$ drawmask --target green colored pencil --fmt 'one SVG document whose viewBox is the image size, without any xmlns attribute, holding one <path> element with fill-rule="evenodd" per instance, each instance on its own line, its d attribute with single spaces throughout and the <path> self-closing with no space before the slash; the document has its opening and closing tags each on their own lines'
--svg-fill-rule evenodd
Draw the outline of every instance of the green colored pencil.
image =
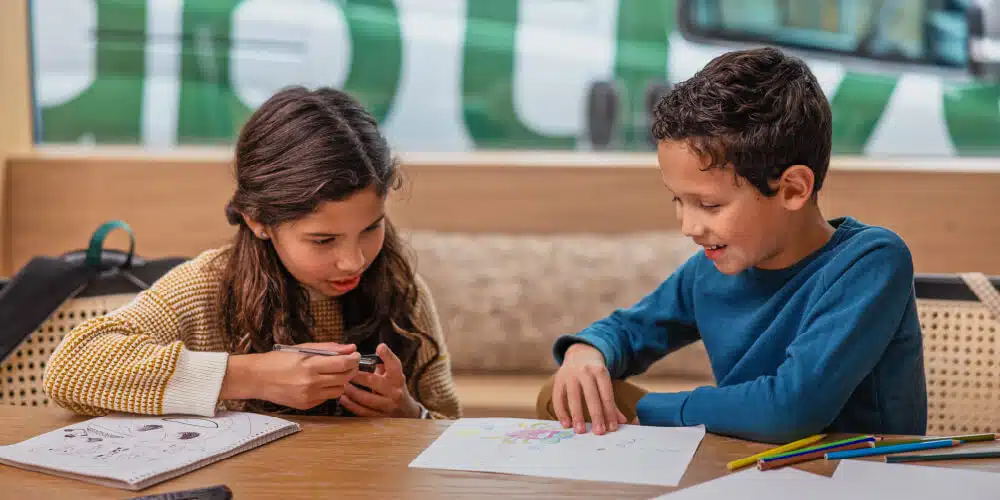
<svg viewBox="0 0 1000 500">
<path fill-rule="evenodd" d="M 970 452 L 946 454 L 908 455 L 891 455 L 885 457 L 885 462 L 890 463 L 914 462 L 921 461 L 958 460 L 961 459 L 977 459 L 1000 458 L 1000 451 L 982 451 L 980 452 Z"/>
<path fill-rule="evenodd" d="M 923 439 L 885 439 L 876 442 L 874 447 L 881 447 L 897 445 L 904 444 L 909 444 L 923 442 Z"/>
<path fill-rule="evenodd" d="M 986 433 L 984 434 L 977 434 L 963 435 L 940 438 L 927 437 L 923 440 L 948 439 L 953 439 L 961 441 L 964 443 L 971 442 L 983 442 L 996 440 L 996 434 L 992 433 Z"/>
<path fill-rule="evenodd" d="M 892 445 L 917 443 L 927 441 L 952 439 L 960 441 L 962 443 L 996 441 L 996 434 L 992 433 L 986 433 L 984 434 L 976 434 L 952 436 L 944 436 L 936 437 L 932 436 L 919 438 L 895 439 L 886 439 L 876 442 L 875 447 L 880 447 Z"/>
</svg>

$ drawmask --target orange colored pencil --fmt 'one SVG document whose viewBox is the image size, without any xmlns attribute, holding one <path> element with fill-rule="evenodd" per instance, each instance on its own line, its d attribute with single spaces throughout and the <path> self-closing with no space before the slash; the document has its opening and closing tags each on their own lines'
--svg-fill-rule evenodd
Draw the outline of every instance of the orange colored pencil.
<svg viewBox="0 0 1000 500">
<path fill-rule="evenodd" d="M 807 461 L 824 458 L 826 453 L 837 451 L 844 451 L 865 448 L 873 448 L 875 443 L 871 441 L 865 441 L 861 442 L 851 443 L 833 448 L 822 450 L 782 459 L 765 461 L 766 460 L 758 460 L 758 469 L 764 471 L 774 469 Z"/>
</svg>

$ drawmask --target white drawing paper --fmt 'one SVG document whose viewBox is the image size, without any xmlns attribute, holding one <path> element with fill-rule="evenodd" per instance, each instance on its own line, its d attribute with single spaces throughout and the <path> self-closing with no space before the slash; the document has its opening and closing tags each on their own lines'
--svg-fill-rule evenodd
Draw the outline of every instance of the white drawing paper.
<svg viewBox="0 0 1000 500">
<path fill-rule="evenodd" d="M 455 422 L 411 463 L 409 467 L 422 468 L 488 472 L 570 479 L 668 486 L 677 485 L 705 435 L 704 426 L 675 428 L 623 425 L 617 431 L 598 436 L 592 433 L 577 434 L 571 429 L 564 429 L 556 421 L 508 418 L 464 418 Z"/>
</svg>

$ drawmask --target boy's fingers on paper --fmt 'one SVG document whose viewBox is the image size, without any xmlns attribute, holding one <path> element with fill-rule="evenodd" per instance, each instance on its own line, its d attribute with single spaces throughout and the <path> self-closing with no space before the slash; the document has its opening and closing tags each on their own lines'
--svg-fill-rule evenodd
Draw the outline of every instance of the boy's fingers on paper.
<svg viewBox="0 0 1000 500">
<path fill-rule="evenodd" d="M 613 390 L 610 377 L 602 373 L 596 377 L 604 417 L 603 421 L 606 422 L 607 429 L 611 431 L 617 430 L 620 413 L 614 402 Z M 592 417 L 595 419 L 592 412 Z"/>
<path fill-rule="evenodd" d="M 583 390 L 586 406 L 589 411 L 591 418 L 593 432 L 598 435 L 604 434 L 606 430 L 605 410 L 599 388 L 598 383 L 594 378 L 588 377 L 582 381 Z"/>
<path fill-rule="evenodd" d="M 568 383 L 566 388 L 567 394 L 567 402 L 569 409 L 570 415 L 574 428 L 577 433 L 583 433 L 586 429 L 585 420 L 583 412 L 581 389 L 579 380 L 574 379 Z"/>
<path fill-rule="evenodd" d="M 352 400 L 349 396 L 341 396 L 338 403 L 355 415 L 359 417 L 377 417 L 381 416 L 379 412 L 365 407 Z"/>
<path fill-rule="evenodd" d="M 620 424 L 624 424 L 628 423 L 627 417 L 624 414 L 621 410 L 616 408 L 616 409 L 618 417 L 618 423 Z"/>
<path fill-rule="evenodd" d="M 555 415 L 563 428 L 569 428 L 571 423 L 570 416 L 566 407 L 566 395 L 565 384 L 558 378 L 553 384 L 552 402 Z"/>
</svg>

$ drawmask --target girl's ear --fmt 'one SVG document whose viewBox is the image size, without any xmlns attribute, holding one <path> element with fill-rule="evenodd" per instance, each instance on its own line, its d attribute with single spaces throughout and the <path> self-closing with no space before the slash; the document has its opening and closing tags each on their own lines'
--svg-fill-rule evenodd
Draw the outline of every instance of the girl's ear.
<svg viewBox="0 0 1000 500">
<path fill-rule="evenodd" d="M 267 229 L 264 225 L 253 219 L 249 217 L 244 214 L 241 214 L 246 224 L 251 230 L 257 238 L 264 240 L 270 239 L 270 235 Z"/>
</svg>

